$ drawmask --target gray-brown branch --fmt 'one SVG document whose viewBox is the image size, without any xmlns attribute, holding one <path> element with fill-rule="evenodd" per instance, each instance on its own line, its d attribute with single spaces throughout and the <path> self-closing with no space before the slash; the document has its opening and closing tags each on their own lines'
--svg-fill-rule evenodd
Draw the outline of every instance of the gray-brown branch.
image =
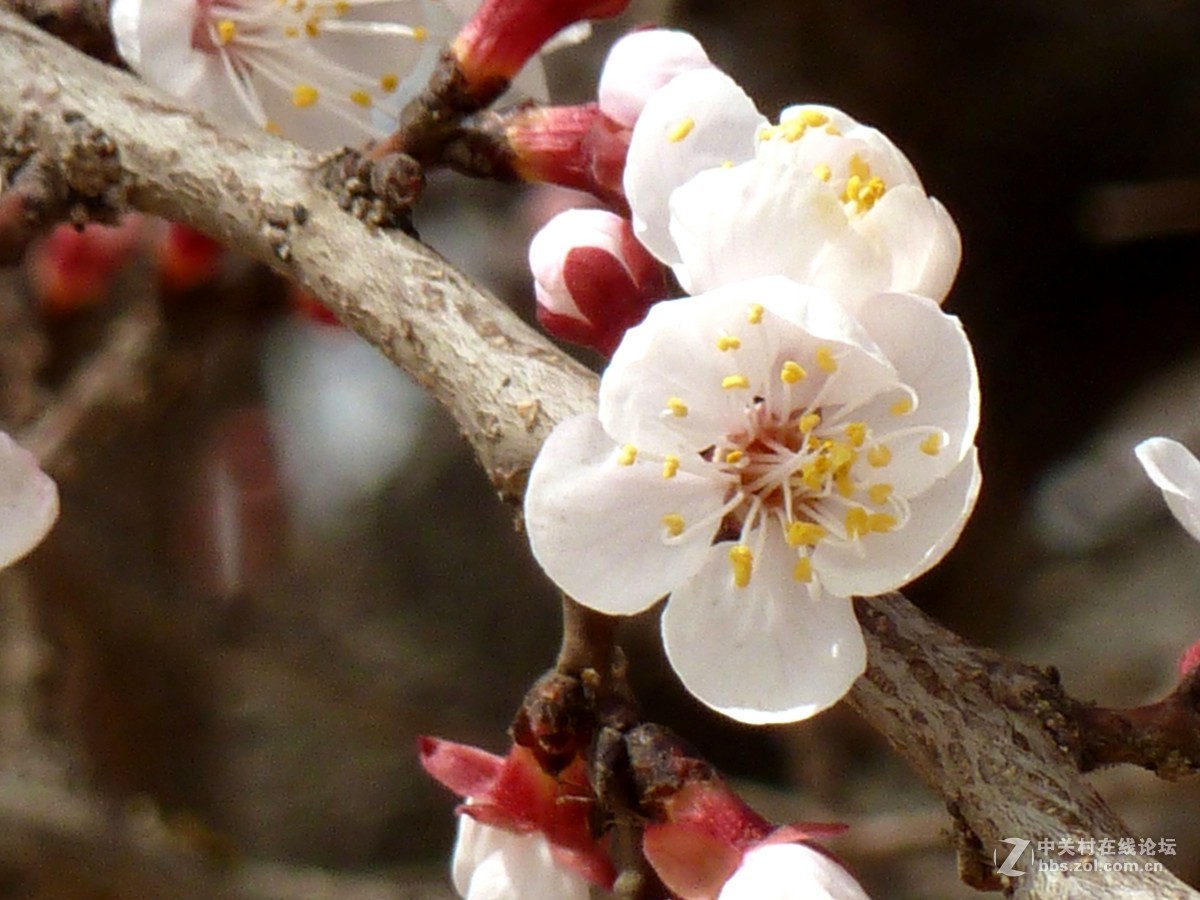
<svg viewBox="0 0 1200 900">
<path fill-rule="evenodd" d="M 108 196 L 123 196 L 131 207 L 200 228 L 298 280 L 355 330 L 422 383 L 452 413 L 503 497 L 519 499 L 535 452 L 555 422 L 594 409 L 596 378 L 559 352 L 427 248 L 398 234 L 375 232 L 339 209 L 332 194 L 320 186 L 320 159 L 264 134 L 224 132 L 124 74 L 84 57 L 0 8 L 0 160 L 17 145 L 32 143 L 71 180 L 82 122 L 106 136 L 116 148 L 119 183 Z M 982 886 L 1005 887 L 989 877 L 993 849 L 1008 853 L 1003 838 L 1121 837 L 1128 831 L 1078 773 L 1078 746 L 1067 701 L 1050 675 L 971 646 L 928 619 L 898 594 L 858 604 L 870 648 L 870 669 L 851 694 L 851 702 L 941 794 L 960 828 L 965 877 Z M 1016 896 L 1032 898 L 1200 897 L 1167 873 L 1032 871 L 1010 885 Z"/>
</svg>

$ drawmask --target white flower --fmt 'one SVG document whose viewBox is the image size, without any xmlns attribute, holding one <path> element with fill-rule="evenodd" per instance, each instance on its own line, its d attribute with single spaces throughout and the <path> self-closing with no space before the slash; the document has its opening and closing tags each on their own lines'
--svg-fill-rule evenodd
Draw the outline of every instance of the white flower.
<svg viewBox="0 0 1200 900">
<path fill-rule="evenodd" d="M 57 518 L 59 510 L 58 492 L 54 481 L 40 469 L 33 455 L 18 445 L 5 432 L 0 432 L 0 569 L 13 564 L 35 547 L 44 537 Z"/>
<path fill-rule="evenodd" d="M 722 888 L 717 900 L 869 900 L 868 896 L 854 878 L 831 858 L 803 844 L 765 844 L 750 850 L 745 856 L 740 867 Z"/>
<path fill-rule="evenodd" d="M 607 116 L 627 128 L 634 125 L 650 96 L 678 75 L 688 71 L 713 67 L 700 42 L 689 33 L 667 29 L 649 29 L 630 33 L 614 43 L 608 54 L 599 80 L 598 93 L 599 108 Z"/>
<path fill-rule="evenodd" d="M 113 0 L 111 18 L 119 53 L 146 81 L 218 117 L 251 122 L 318 150 L 359 143 L 391 133 L 401 103 L 423 86 L 446 39 L 455 32 L 457 19 L 470 13 L 473 3 L 465 0 L 347 0 Z"/>
<path fill-rule="evenodd" d="M 633 131 L 624 180 L 638 235 L 657 257 L 672 266 L 684 289 L 693 294 L 751 277 L 778 274 L 825 289 L 849 305 L 878 292 L 914 292 L 941 301 L 949 290 L 962 255 L 959 233 L 944 206 L 927 195 L 908 159 L 883 135 L 831 107 L 808 105 L 784 109 L 778 125 L 769 125 L 734 81 L 714 68 L 681 73 L 649 98 Z"/>
<path fill-rule="evenodd" d="M 1160 488 L 1171 512 L 1192 537 L 1200 541 L 1200 462 L 1188 449 L 1178 442 L 1164 437 L 1153 437 L 1139 443 L 1135 448 L 1135 454 L 1153 483 Z"/>
<path fill-rule="evenodd" d="M 879 294 L 860 303 L 856 319 L 824 292 L 774 275 L 720 288 L 696 297 L 660 303 L 624 337 L 601 381 L 598 413 L 567 420 L 552 432 L 533 467 L 524 512 L 534 555 L 556 584 L 579 602 L 608 614 L 635 614 L 671 593 L 662 621 L 665 650 L 686 687 L 706 704 L 738 720 L 754 723 L 797 721 L 837 701 L 864 668 L 864 645 L 848 596 L 879 594 L 900 586 L 933 566 L 952 546 L 974 504 L 980 481 L 973 441 L 978 419 L 978 384 L 971 348 L 958 322 L 925 297 Z"/>
<path fill-rule="evenodd" d="M 478 822 L 469 815 L 460 814 L 457 837 L 452 860 L 452 878 L 455 889 L 464 900 L 578 900 L 589 900 L 589 883 L 579 875 L 555 863 L 549 842 L 539 833 L 519 834 Z"/>
</svg>

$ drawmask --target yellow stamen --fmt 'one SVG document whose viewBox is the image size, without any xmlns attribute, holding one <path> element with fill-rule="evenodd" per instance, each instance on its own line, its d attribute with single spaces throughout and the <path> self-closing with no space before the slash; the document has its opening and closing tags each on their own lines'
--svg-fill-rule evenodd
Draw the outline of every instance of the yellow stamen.
<svg viewBox="0 0 1200 900">
<path fill-rule="evenodd" d="M 819 111 L 810 109 L 804 109 L 799 112 L 799 116 L 808 126 L 817 127 L 829 123 L 829 116 Z"/>
<path fill-rule="evenodd" d="M 880 533 L 887 533 L 894 529 L 897 524 L 897 520 L 894 516 L 884 513 L 870 513 L 867 518 L 868 527 L 871 532 Z"/>
<path fill-rule="evenodd" d="M 673 416 L 678 417 L 686 417 L 688 413 L 688 408 L 681 398 L 675 397 L 670 397 L 666 402 L 666 406 Z"/>
<path fill-rule="evenodd" d="M 667 136 L 667 140 L 672 143 L 677 143 L 683 140 L 691 133 L 695 126 L 695 120 L 690 117 L 686 117 L 668 131 Z"/>
<path fill-rule="evenodd" d="M 346 0 L 337 0 L 334 5 L 334 10 L 337 16 L 344 16 L 350 11 L 350 3 Z"/>
<path fill-rule="evenodd" d="M 227 45 L 233 41 L 236 35 L 236 25 L 232 20 L 224 19 L 217 22 L 217 30 L 219 42 L 223 45 Z"/>
<path fill-rule="evenodd" d="M 364 108 L 370 108 L 372 105 L 372 100 L 367 92 L 361 90 L 357 90 L 350 93 L 349 97 L 352 102 Z"/>
<path fill-rule="evenodd" d="M 781 122 L 779 128 L 781 134 L 785 141 L 793 143 L 799 140 L 805 133 L 807 126 L 802 117 L 798 116 L 790 119 L 785 122 Z"/>
<path fill-rule="evenodd" d="M 807 583 L 812 581 L 812 568 L 811 561 L 806 556 L 797 560 L 793 570 L 793 577 L 795 581 Z"/>
<path fill-rule="evenodd" d="M 741 339 L 734 336 L 728 335 L 723 335 L 718 338 L 716 346 L 722 352 L 739 349 L 741 346 Z"/>
<path fill-rule="evenodd" d="M 726 455 L 725 462 L 731 464 L 735 464 L 745 457 L 744 451 L 740 450 L 732 450 Z"/>
<path fill-rule="evenodd" d="M 942 448 L 942 435 L 938 432 L 933 432 L 920 442 L 920 447 L 921 451 L 926 454 L 932 456 L 937 456 Z"/>
<path fill-rule="evenodd" d="M 418 26 L 413 29 L 412 36 L 414 40 L 420 42 L 426 40 L 428 36 L 428 33 L 426 28 L 422 26 Z"/>
<path fill-rule="evenodd" d="M 292 38 L 298 37 L 299 31 L 297 27 L 293 25 L 284 26 L 284 31 L 285 37 Z"/>
<path fill-rule="evenodd" d="M 790 384 L 794 384 L 804 379 L 807 375 L 806 371 L 795 361 L 789 360 L 783 364 L 780 374 L 780 378 L 783 383 Z"/>
<path fill-rule="evenodd" d="M 748 312 L 747 321 L 751 324 L 760 324 L 762 321 L 764 313 L 764 307 L 759 304 L 752 304 Z"/>
<path fill-rule="evenodd" d="M 880 444 L 868 449 L 867 454 L 868 463 L 873 467 L 879 468 L 887 465 L 891 462 L 892 454 L 889 447 L 884 444 Z"/>
<path fill-rule="evenodd" d="M 831 167 L 826 163 L 822 163 L 813 168 L 813 175 L 820 180 L 824 182 L 829 182 L 832 175 Z"/>
<path fill-rule="evenodd" d="M 750 548 L 743 544 L 736 544 L 728 552 L 728 557 L 732 566 L 734 582 L 737 587 L 744 588 L 749 584 L 751 578 L 753 566 L 753 554 Z"/>
<path fill-rule="evenodd" d="M 851 176 L 859 178 L 861 180 L 865 180 L 871 178 L 871 172 L 869 164 L 864 161 L 859 154 L 853 153 L 848 163 L 848 169 Z"/>
<path fill-rule="evenodd" d="M 735 167 L 735 164 L 733 160 L 728 160 L 728 159 L 721 162 L 721 168 L 726 169 L 731 169 Z"/>
<path fill-rule="evenodd" d="M 394 74 L 389 73 L 381 76 L 379 84 L 382 91 L 386 93 L 392 93 L 398 88 L 399 80 L 398 76 Z"/>
<path fill-rule="evenodd" d="M 636 459 L 638 450 L 632 444 L 625 444 L 620 450 L 617 457 L 618 464 L 622 466 L 631 466 Z"/>
<path fill-rule="evenodd" d="M 680 460 L 678 456 L 668 454 L 664 458 L 662 474 L 664 479 L 669 479 L 675 477 L 680 465 Z"/>
<path fill-rule="evenodd" d="M 293 105 L 298 108 L 305 108 L 310 107 L 316 104 L 319 96 L 316 88 L 307 84 L 297 84 L 293 91 Z"/>
<path fill-rule="evenodd" d="M 815 412 L 811 412 L 801 416 L 798 425 L 799 431 L 803 434 L 810 434 L 821 422 L 821 415 Z"/>
<path fill-rule="evenodd" d="M 844 443 L 831 441 L 828 445 L 829 455 L 831 465 L 835 468 L 840 468 L 849 466 L 855 461 L 858 455 L 849 445 Z"/>
<path fill-rule="evenodd" d="M 900 416 L 910 413 L 914 407 L 911 397 L 906 396 L 894 402 L 890 408 L 891 415 Z"/>
<path fill-rule="evenodd" d="M 748 389 L 750 385 L 748 377 L 740 374 L 733 374 L 722 379 L 721 386 L 725 389 Z"/>
<path fill-rule="evenodd" d="M 835 487 L 839 495 L 844 498 L 850 498 L 854 492 L 854 485 L 850 477 L 849 468 L 838 470 L 834 478 Z"/>
<path fill-rule="evenodd" d="M 866 440 L 867 425 L 862 422 L 851 422 L 846 427 L 845 432 L 847 440 L 852 447 L 856 448 L 860 448 Z"/>
<path fill-rule="evenodd" d="M 816 350 L 816 361 L 819 368 L 826 373 L 832 373 L 836 371 L 838 367 L 837 362 L 829 348 L 821 346 Z"/>
<path fill-rule="evenodd" d="M 866 509 L 862 507 L 852 507 L 846 513 L 844 522 L 847 538 L 856 539 L 868 533 L 870 529 L 869 517 Z"/>
<path fill-rule="evenodd" d="M 878 483 L 870 486 L 867 491 L 869 498 L 874 504 L 879 505 L 885 504 L 892 494 L 893 486 L 888 483 Z"/>
<path fill-rule="evenodd" d="M 787 543 L 793 547 L 804 545 L 815 546 L 827 535 L 826 529 L 819 525 L 809 522 L 796 521 L 789 523 L 786 534 Z"/>
<path fill-rule="evenodd" d="M 685 527 L 684 519 L 681 515 L 674 513 L 663 515 L 660 521 L 671 537 L 677 537 L 684 531 Z"/>
</svg>

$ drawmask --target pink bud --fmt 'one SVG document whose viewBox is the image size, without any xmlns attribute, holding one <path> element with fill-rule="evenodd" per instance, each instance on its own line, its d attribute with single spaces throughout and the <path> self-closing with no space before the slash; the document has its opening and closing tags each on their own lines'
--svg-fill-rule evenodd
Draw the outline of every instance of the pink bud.
<svg viewBox="0 0 1200 900">
<path fill-rule="evenodd" d="M 664 269 L 635 238 L 630 222 L 604 209 L 570 210 L 555 217 L 533 238 L 528 255 L 535 282 L 539 322 L 554 336 L 593 348 L 607 356 L 615 350 L 626 330 L 641 321 L 652 304 L 668 296 Z"/>
<path fill-rule="evenodd" d="M 452 53 L 466 82 L 465 91 L 471 96 L 487 98 L 502 91 L 504 86 L 513 79 L 528 60 L 552 37 L 567 27 L 581 21 L 616 16 L 627 7 L 629 0 L 486 0 L 453 41 Z"/>
<path fill-rule="evenodd" d="M 184 292 L 210 282 L 218 274 L 224 249 L 220 243 L 191 227 L 177 223 L 167 223 L 156 247 L 156 253 L 160 276 L 164 289 L 174 292 Z"/>
<path fill-rule="evenodd" d="M 684 72 L 702 68 L 711 68 L 712 64 L 698 40 L 689 33 L 666 29 L 653 29 L 630 33 L 612 46 L 601 74 L 598 93 L 600 109 L 610 118 L 627 127 L 632 128 L 651 94 Z"/>
<path fill-rule="evenodd" d="M 1195 670 L 1200 667 L 1200 641 L 1197 641 L 1187 648 L 1181 656 L 1179 662 L 1179 670 L 1181 678 L 1187 677 Z"/>
<path fill-rule="evenodd" d="M 144 220 L 139 216 L 128 216 L 117 226 L 89 224 L 81 230 L 69 225 L 59 225 L 43 240 L 31 247 L 25 262 L 33 291 L 42 310 L 51 314 L 66 314 L 96 305 L 107 298 L 117 271 L 134 257 L 138 249 Z"/>
</svg>

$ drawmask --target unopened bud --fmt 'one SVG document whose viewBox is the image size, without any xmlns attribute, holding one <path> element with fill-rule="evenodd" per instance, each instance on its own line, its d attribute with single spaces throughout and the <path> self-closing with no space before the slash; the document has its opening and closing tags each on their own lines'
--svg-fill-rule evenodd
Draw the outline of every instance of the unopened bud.
<svg viewBox="0 0 1200 900">
<path fill-rule="evenodd" d="M 607 356 L 613 352 L 627 329 L 642 321 L 652 304 L 668 296 L 664 269 L 634 237 L 630 222 L 606 210 L 570 210 L 555 217 L 533 238 L 528 256 L 535 281 L 539 322 L 555 337 L 594 348 Z"/>
<path fill-rule="evenodd" d="M 1200 641 L 1197 641 L 1184 651 L 1179 660 L 1179 672 L 1181 678 L 1186 678 L 1200 667 Z"/>
<path fill-rule="evenodd" d="M 185 292 L 212 281 L 219 272 L 223 249 L 220 243 L 191 227 L 177 223 L 168 223 L 156 247 L 157 262 L 162 285 L 168 292 Z"/>
<path fill-rule="evenodd" d="M 632 33 L 620 39 L 611 48 L 600 77 L 598 94 L 600 109 L 610 118 L 631 129 L 650 96 L 678 75 L 695 69 L 711 68 L 712 64 L 699 41 L 689 33 L 666 29 L 652 29 Z"/>
<path fill-rule="evenodd" d="M 116 226 L 88 224 L 81 231 L 70 225 L 59 225 L 43 240 L 33 246 L 27 255 L 26 266 L 34 296 L 43 312 L 51 314 L 65 314 L 92 307 L 108 298 L 116 272 L 134 257 L 138 249 L 143 220 L 140 216 L 129 216 Z"/>
</svg>

